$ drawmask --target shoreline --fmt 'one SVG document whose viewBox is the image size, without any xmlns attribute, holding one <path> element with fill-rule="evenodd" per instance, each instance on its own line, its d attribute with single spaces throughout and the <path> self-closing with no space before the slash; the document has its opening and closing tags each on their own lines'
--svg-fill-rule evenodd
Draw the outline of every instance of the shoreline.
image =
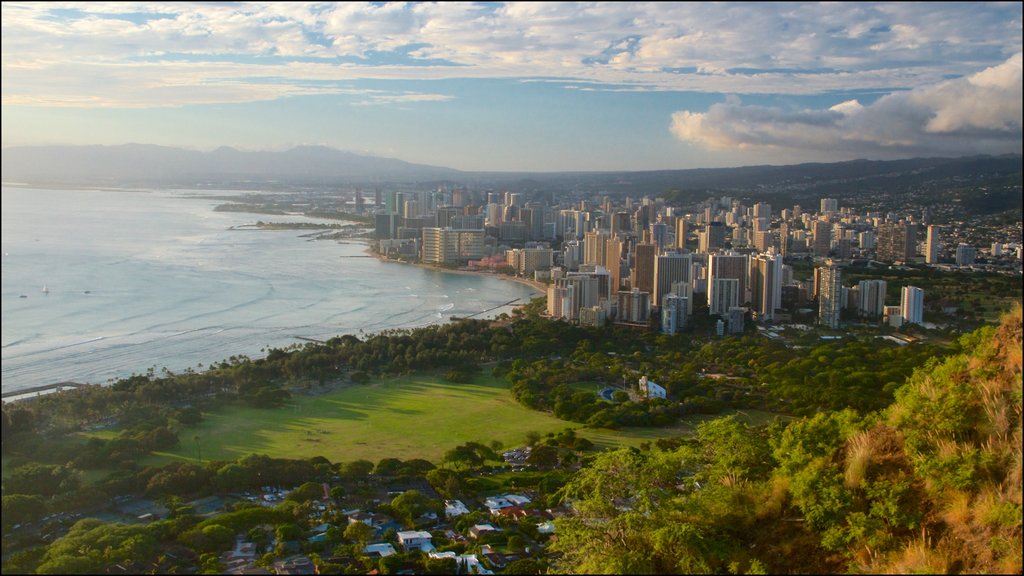
<svg viewBox="0 0 1024 576">
<path fill-rule="evenodd" d="M 479 270 L 461 269 L 450 269 L 420 262 L 411 262 L 390 259 L 383 256 L 373 248 L 369 241 L 367 241 L 366 253 L 378 259 L 378 261 L 405 265 L 433 271 L 456 274 L 490 277 L 502 280 L 515 282 L 533 289 L 538 294 L 534 297 L 546 297 L 548 285 L 534 280 Z M 518 308 L 527 303 L 514 305 L 513 308 Z"/>
</svg>

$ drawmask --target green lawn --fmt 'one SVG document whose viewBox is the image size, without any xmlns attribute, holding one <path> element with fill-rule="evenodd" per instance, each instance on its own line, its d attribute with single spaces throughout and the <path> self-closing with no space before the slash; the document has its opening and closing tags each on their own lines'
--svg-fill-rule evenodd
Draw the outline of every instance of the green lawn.
<svg viewBox="0 0 1024 576">
<path fill-rule="evenodd" d="M 486 375 L 478 376 L 471 384 L 453 384 L 431 374 L 378 381 L 367 385 L 356 385 L 319 396 L 295 396 L 285 408 L 271 410 L 240 407 L 231 407 L 205 414 L 203 423 L 179 431 L 180 445 L 173 450 L 156 453 L 140 462 L 146 465 L 161 465 L 174 460 L 196 461 L 201 454 L 203 460 L 232 460 L 247 454 L 256 453 L 285 458 L 307 458 L 322 455 L 334 463 L 364 459 L 375 462 L 386 457 L 405 459 L 422 458 L 438 463 L 445 451 L 468 441 L 488 442 L 498 440 L 508 447 L 524 445 L 527 432 L 535 431 L 543 435 L 570 427 L 602 449 L 633 446 L 662 437 L 690 434 L 696 422 L 709 417 L 694 417 L 672 428 L 633 428 L 622 431 L 584 429 L 581 425 L 523 407 L 511 398 L 506 381 Z M 753 422 L 766 421 L 770 416 L 760 412 L 749 418 Z M 92 435 L 111 435 L 115 432 L 104 430 Z"/>
<path fill-rule="evenodd" d="M 234 459 L 249 453 L 261 453 L 276 457 L 305 458 L 321 455 L 334 462 L 367 459 L 375 462 L 384 457 L 423 458 L 438 462 L 445 451 L 465 442 L 499 440 L 507 446 L 523 445 L 527 432 L 534 431 L 543 434 L 560 431 L 572 424 L 521 406 L 509 396 L 507 383 L 489 376 L 480 376 L 470 384 L 453 384 L 431 374 L 383 380 L 366 385 L 357 385 L 319 396 L 297 396 L 284 408 L 269 410 L 235 407 L 204 414 L 204 422 L 178 433 L 182 443 L 174 450 L 160 453 L 145 463 L 155 464 L 172 459 L 196 460 L 200 452 L 203 459 Z"/>
</svg>

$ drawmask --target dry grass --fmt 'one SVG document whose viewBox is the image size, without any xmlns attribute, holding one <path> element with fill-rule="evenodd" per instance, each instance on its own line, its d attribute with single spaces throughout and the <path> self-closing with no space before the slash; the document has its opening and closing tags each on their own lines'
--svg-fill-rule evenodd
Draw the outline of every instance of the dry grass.
<svg viewBox="0 0 1024 576">
<path fill-rule="evenodd" d="M 865 478 L 876 448 L 872 432 L 868 430 L 857 433 L 847 443 L 846 463 L 844 475 L 844 482 L 847 488 L 858 488 Z"/>
</svg>

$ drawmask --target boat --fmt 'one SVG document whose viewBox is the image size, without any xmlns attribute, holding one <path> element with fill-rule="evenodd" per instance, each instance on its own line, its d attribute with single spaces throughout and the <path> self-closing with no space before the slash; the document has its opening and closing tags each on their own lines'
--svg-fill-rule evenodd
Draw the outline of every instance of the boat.
<svg viewBox="0 0 1024 576">
<path fill-rule="evenodd" d="M 48 286 L 44 285 L 42 291 L 44 294 L 48 294 L 49 292 Z"/>
</svg>

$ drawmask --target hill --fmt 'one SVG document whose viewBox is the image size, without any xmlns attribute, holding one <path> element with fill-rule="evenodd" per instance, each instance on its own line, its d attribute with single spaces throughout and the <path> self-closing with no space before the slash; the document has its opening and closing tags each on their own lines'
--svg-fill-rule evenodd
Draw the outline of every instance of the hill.
<svg viewBox="0 0 1024 576">
<path fill-rule="evenodd" d="M 823 412 L 783 427 L 752 427 L 728 418 L 698 426 L 696 438 L 673 449 L 654 451 L 621 450 L 599 455 L 570 481 L 563 492 L 577 514 L 559 521 L 555 549 L 563 554 L 556 567 L 565 573 L 1020 573 L 1022 568 L 1022 451 L 1021 309 L 1019 305 L 998 327 L 986 327 L 962 338 L 960 353 L 922 367 L 897 393 L 895 402 L 881 412 L 862 416 L 852 411 Z"/>
<path fill-rule="evenodd" d="M 384 179 L 390 182 L 409 182 L 455 178 L 460 172 L 451 169 L 414 164 L 395 159 L 361 155 L 321 146 L 301 146 L 283 151 L 244 151 L 224 146 L 208 152 L 141 144 L 126 144 L 117 146 L 58 146 L 12 147 L 3 149 L 2 178 L 4 182 L 17 182 L 38 185 L 103 185 L 118 186 L 133 185 L 218 186 L 269 184 L 287 187 L 317 187 L 347 183 L 371 183 Z"/>
</svg>

